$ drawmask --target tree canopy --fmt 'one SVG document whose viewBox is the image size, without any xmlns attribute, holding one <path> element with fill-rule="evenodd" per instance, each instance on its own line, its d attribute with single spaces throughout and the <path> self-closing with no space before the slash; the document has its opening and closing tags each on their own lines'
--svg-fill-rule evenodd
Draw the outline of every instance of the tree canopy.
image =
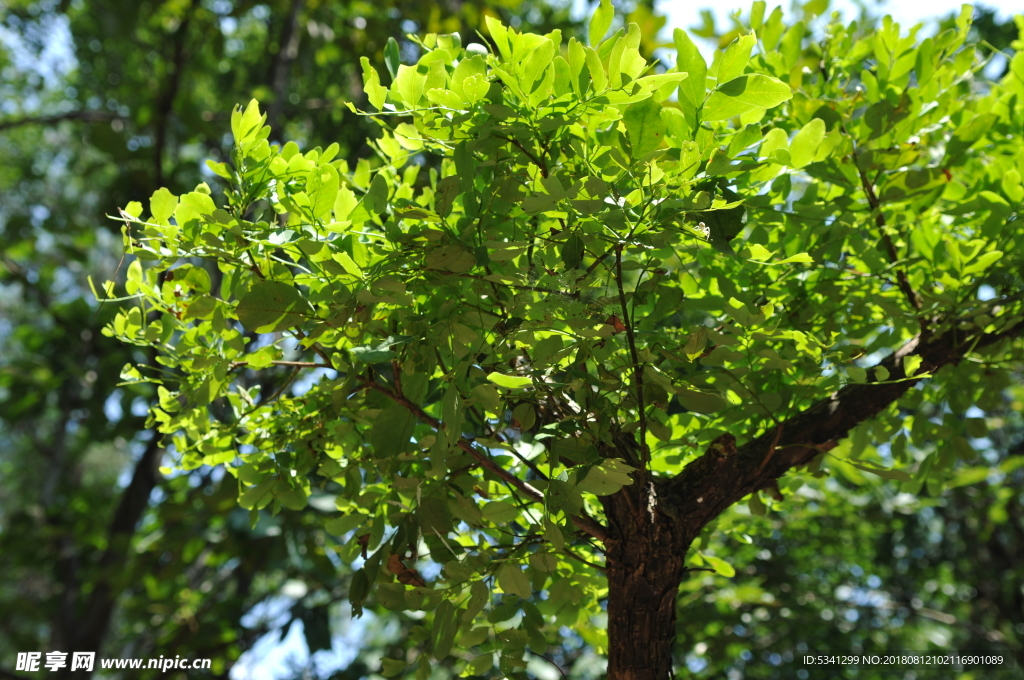
<svg viewBox="0 0 1024 680">
<path fill-rule="evenodd" d="M 835 20 L 821 43 L 809 44 L 805 27 L 755 3 L 749 27 L 708 65 L 684 30 L 675 31 L 676 66 L 657 74 L 639 52 L 641 29 L 634 23 L 608 37 L 613 8 L 604 2 L 590 21 L 589 43 L 517 31 L 488 19 L 490 46 L 462 45 L 457 35 L 427 35 L 415 65 L 386 50 L 387 79 L 363 57 L 363 85 L 379 126 L 374 159 L 336 160 L 337 145 L 302 152 L 296 144 L 274 145 L 256 101 L 231 115 L 236 147 L 230 163 L 209 165 L 229 186 L 219 206 L 205 185 L 179 197 L 162 190 L 122 211 L 132 261 L 126 289 L 141 305 L 119 315 L 105 332 L 161 350 L 160 367 L 125 367 L 126 380 L 156 382 L 161 397 L 151 417 L 173 441 L 182 468 L 223 464 L 239 481 L 239 504 L 248 509 L 304 508 L 314 487 L 336 491 L 337 514 L 323 518 L 343 560 L 360 564 L 348 596 L 357 614 L 370 593 L 389 610 L 429 610 L 433 623 L 413 635 L 421 675 L 456 649 L 482 652 L 467 662 L 475 674 L 489 669 L 498 648 L 502 673 L 516 674 L 526 646 L 544 648 L 554 625 L 574 624 L 582 612 L 607 607 L 608 631 L 594 631 L 596 646 L 608 648 L 611 677 L 665 677 L 670 674 L 677 589 L 686 572 L 701 568 L 732 576 L 735 567 L 706 549 L 712 530 L 728 533 L 743 522 L 729 507 L 745 499 L 751 515 L 762 514 L 833 465 L 897 480 L 908 492 L 941 492 L 957 459 L 972 460 L 970 406 L 991 407 L 1021 347 L 1020 236 L 1015 226 L 1024 154 L 1013 132 L 1021 125 L 1024 57 L 1016 55 L 1004 80 L 984 93 L 974 89 L 975 47 L 967 43 L 971 8 L 939 36 L 919 40 L 887 19 L 869 34 Z M 309 384 L 301 394 L 262 394 L 255 377 L 276 365 Z M 949 406 L 942 421 L 914 416 L 926 393 Z M 402 674 L 408 661 L 385 660 L 385 674 Z M 919 459 L 907 450 L 934 440 L 942 441 Z M 897 436 L 887 457 L 868 446 Z M 421 177 L 423 156 L 443 159 Z"/>
<path fill-rule="evenodd" d="M 388 42 L 412 7 L 363 19 L 377 33 L 318 43 L 337 18 L 297 1 L 269 19 L 239 3 L 240 34 L 198 5 L 141 27 L 142 39 L 173 31 L 153 80 L 171 87 L 191 62 L 209 79 L 205 98 L 164 98 L 111 113 L 79 112 L 14 120 L 11 129 L 101 122 L 91 141 L 143 172 L 118 173 L 106 156 L 101 166 L 123 210 L 128 287 L 100 286 L 101 307 L 47 303 L 67 269 L 25 226 L 4 233 L 21 248 L 5 251 L 4 279 L 44 300 L 19 316 L 18 350 L 57 369 L 4 372 L 4 419 L 21 422 L 10 441 L 43 444 L 45 471 L 26 465 L 18 479 L 42 478 L 42 515 L 32 490 L 16 490 L 28 509 L 3 518 L 4 558 L 28 584 L 34 531 L 45 521 L 61 594 L 15 599 L 20 613 L 0 631 L 23 645 L 38 614 L 54 610 L 58 643 L 87 603 L 85 640 L 101 642 L 119 592 L 121 636 L 152 650 L 208 651 L 229 663 L 266 628 L 242 629 L 236 618 L 293 576 L 315 585 L 291 610 L 312 651 L 331 645 L 327 606 L 347 594 L 354 611 L 399 612 L 409 636 L 347 674 L 519 676 L 541 654 L 564 666 L 584 647 L 609 657 L 609 675 L 637 677 L 743 668 L 750 677 L 771 676 L 746 650 L 771 644 L 868 646 L 939 644 L 935 626 L 962 629 L 985 644 L 1018 646 L 1024 627 L 1013 587 L 1020 521 L 1020 322 L 1021 95 L 1024 63 L 1010 52 L 998 83 L 982 75 L 994 48 L 975 39 L 968 9 L 929 39 L 885 21 L 825 22 L 823 33 L 757 3 L 725 36 L 710 65 L 680 29 L 672 69 L 652 63 L 651 17 L 638 10 L 620 25 L 606 3 L 583 31 L 531 11 L 545 36 L 487 21 L 482 46 L 443 32 Z M 76 473 L 97 442 L 132 436 L 152 399 L 150 424 L 166 437 L 137 437 L 135 475 L 118 502 L 85 490 L 114 484 L 111 468 L 76 488 Z M 76 201 L 98 196 L 84 178 L 63 195 L 56 236 L 66 252 L 81 253 L 97 238 L 78 235 Z M 250 51 L 251 70 L 217 70 L 236 61 L 197 33 L 277 44 L 270 68 Z M 114 418 L 89 403 L 109 391 L 125 361 L 116 401 L 133 417 Z M 363 84 L 335 90 L 329 63 L 351 69 L 362 53 Z M 219 150 L 228 117 L 215 111 L 254 92 L 261 100 L 230 115 L 234 149 Z M 300 15 L 317 49 L 295 51 L 300 78 L 287 49 Z M 40 399 L 64 375 L 83 380 L 56 403 Z M 161 489 L 139 535 L 132 536 L 152 488 Z M 93 90 L 117 84 L 100 58 Z M 72 438 L 31 436 L 52 421 Z M 167 444 L 178 469 L 153 470 Z M 129 345 L 118 350 L 97 332 L 104 325 Z M 44 186 L 25 183 L 17 196 L 28 204 Z M 430 15 L 424 26 L 473 34 Z M 4 139 L 28 147 L 43 137 L 26 133 Z M 116 96 L 127 101 L 141 88 L 126 83 Z"/>
</svg>

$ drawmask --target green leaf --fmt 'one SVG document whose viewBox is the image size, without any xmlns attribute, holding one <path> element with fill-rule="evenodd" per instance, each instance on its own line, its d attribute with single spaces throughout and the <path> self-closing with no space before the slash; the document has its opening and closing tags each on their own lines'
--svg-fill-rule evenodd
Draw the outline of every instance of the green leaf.
<svg viewBox="0 0 1024 680">
<path fill-rule="evenodd" d="M 380 458 L 394 456 L 407 450 L 411 445 L 411 438 L 416 422 L 415 417 L 403 406 L 397 404 L 382 411 L 375 419 L 369 435 L 369 440 L 376 457 Z"/>
<path fill-rule="evenodd" d="M 480 76 L 479 82 L 486 84 L 486 61 L 482 55 L 474 55 L 474 56 L 462 59 L 456 67 L 451 78 L 450 89 L 467 101 L 474 102 L 479 98 L 475 89 L 477 81 L 473 81 L 474 92 L 467 93 L 466 88 L 467 80 L 474 76 Z M 472 98 L 469 94 L 473 94 Z"/>
<path fill-rule="evenodd" d="M 532 568 L 542 572 L 550 573 L 556 570 L 558 562 L 558 558 L 554 555 L 550 553 L 534 553 L 530 555 L 529 563 Z"/>
<path fill-rule="evenodd" d="M 619 459 L 605 459 L 601 464 L 591 468 L 584 479 L 576 486 L 579 490 L 601 496 L 614 494 L 624 487 L 633 483 L 630 473 L 636 470 Z"/>
<path fill-rule="evenodd" d="M 407 108 L 415 108 L 419 103 L 426 89 L 427 74 L 420 73 L 417 68 L 404 65 L 399 65 L 398 72 L 392 87 Z"/>
<path fill-rule="evenodd" d="M 971 485 L 987 480 L 992 473 L 992 469 L 988 467 L 983 466 L 981 467 L 968 467 L 957 470 L 953 477 L 946 483 L 946 488 L 954 488 Z"/>
<path fill-rule="evenodd" d="M 269 477 L 255 486 L 250 487 L 240 494 L 238 501 L 239 505 L 244 509 L 257 510 L 261 509 L 269 504 L 273 499 L 273 487 L 276 482 L 275 479 Z"/>
<path fill-rule="evenodd" d="M 986 270 L 1003 256 L 1003 251 L 995 250 L 983 254 L 962 270 L 962 276 L 968 276 L 984 272 Z"/>
<path fill-rule="evenodd" d="M 367 95 L 370 102 L 378 111 L 382 111 L 389 90 L 381 85 L 379 76 L 377 72 L 370 64 L 368 58 L 364 56 L 360 58 L 360 62 L 363 72 L 363 88 Z"/>
<path fill-rule="evenodd" d="M 442 660 L 449 656 L 458 630 L 457 619 L 458 612 L 449 600 L 443 600 L 435 610 L 433 630 L 433 655 L 436 660 Z"/>
<path fill-rule="evenodd" d="M 532 386 L 532 379 L 527 376 L 515 376 L 492 372 L 486 376 L 488 380 L 502 387 L 513 389 L 518 388 L 523 388 Z"/>
<path fill-rule="evenodd" d="M 588 28 L 588 38 L 590 46 L 596 46 L 603 39 L 611 25 L 614 15 L 614 7 L 611 0 L 601 0 L 600 4 L 591 19 Z"/>
<path fill-rule="evenodd" d="M 735 569 L 726 561 L 720 558 L 701 553 L 701 555 L 705 562 L 720 575 L 730 578 L 735 576 Z"/>
<path fill-rule="evenodd" d="M 512 417 L 514 424 L 518 424 L 518 426 L 522 432 L 526 432 L 532 429 L 536 421 L 536 414 L 532 405 L 528 403 L 520 403 L 513 411 Z"/>
<path fill-rule="evenodd" d="M 400 49 L 398 43 L 393 36 L 389 36 L 384 51 L 385 64 L 390 74 L 392 79 L 397 78 L 398 69 L 400 62 Z"/>
<path fill-rule="evenodd" d="M 584 253 L 584 243 L 582 239 L 575 231 L 566 240 L 561 249 L 561 257 L 562 261 L 568 269 L 574 269 L 580 266 Z"/>
<path fill-rule="evenodd" d="M 874 474 L 882 478 L 902 482 L 908 482 L 912 479 L 911 475 L 902 470 L 890 469 L 867 465 L 862 462 L 858 462 L 848 459 L 843 459 L 844 462 L 860 470 Z"/>
<path fill-rule="evenodd" d="M 494 385 L 485 384 L 481 384 L 474 387 L 472 391 L 472 397 L 489 412 L 495 414 L 499 414 L 503 413 L 502 405 L 500 396 Z"/>
<path fill-rule="evenodd" d="M 709 121 L 726 120 L 758 108 L 771 108 L 792 98 L 792 92 L 789 86 L 777 79 L 765 75 L 751 74 L 741 76 L 723 84 L 712 92 L 704 106 L 702 114 L 703 119 Z"/>
<path fill-rule="evenodd" d="M 704 101 L 706 93 L 706 83 L 707 65 L 699 50 L 684 30 L 677 28 L 673 34 L 674 41 L 677 51 L 677 69 L 688 74 L 687 79 L 680 84 L 679 89 L 680 97 L 688 102 L 694 108 L 700 108 Z"/>
<path fill-rule="evenodd" d="M 381 660 L 381 674 L 386 678 L 396 677 L 404 672 L 408 668 L 408 664 L 405 661 L 383 657 Z"/>
<path fill-rule="evenodd" d="M 802 128 L 793 139 L 789 147 L 791 161 L 790 165 L 795 168 L 801 168 L 812 162 L 825 135 L 826 129 L 825 122 L 820 118 L 815 118 Z"/>
<path fill-rule="evenodd" d="M 389 338 L 376 345 L 354 347 L 350 350 L 353 358 L 356 360 L 366 364 L 378 363 L 390 360 L 396 356 L 395 352 L 391 351 L 390 347 L 396 343 L 393 339 Z"/>
<path fill-rule="evenodd" d="M 664 139 L 666 127 L 661 115 L 662 106 L 651 98 L 628 106 L 623 114 L 623 121 L 632 150 L 633 157 L 637 158 L 661 146 Z"/>
<path fill-rule="evenodd" d="M 519 509 L 512 503 L 505 501 L 492 501 L 485 504 L 481 510 L 483 518 L 491 522 L 498 524 L 505 524 L 513 521 L 519 516 Z"/>
<path fill-rule="evenodd" d="M 796 263 L 813 263 L 814 261 L 812 257 L 807 253 L 799 253 L 789 257 L 770 264 L 778 265 Z"/>
<path fill-rule="evenodd" d="M 529 599 L 532 594 L 532 589 L 526 575 L 518 565 L 506 563 L 498 569 L 498 583 L 502 589 L 507 593 L 517 595 L 525 599 Z"/>
<path fill-rule="evenodd" d="M 150 210 L 153 221 L 162 224 L 168 224 L 169 219 L 173 216 L 178 204 L 178 198 L 165 188 L 160 188 L 152 194 L 150 201 Z"/>
<path fill-rule="evenodd" d="M 452 244 L 434 249 L 427 254 L 425 264 L 428 269 L 442 270 L 457 273 L 462 273 L 471 270 L 476 264 L 476 258 L 474 254 L 459 245 Z"/>
<path fill-rule="evenodd" d="M 369 516 L 356 512 L 351 514 L 340 517 L 333 517 L 327 520 L 324 524 L 324 529 L 329 533 L 339 537 L 343 536 L 354 529 L 364 524 Z"/>
<path fill-rule="evenodd" d="M 342 251 L 334 255 L 333 259 L 339 263 L 345 271 L 347 273 L 358 278 L 362 276 L 362 271 L 359 267 L 346 252 Z"/>
<path fill-rule="evenodd" d="M 686 343 L 683 348 L 682 352 L 691 362 L 702 354 L 707 343 L 708 331 L 707 327 L 702 327 L 696 332 L 691 334 L 688 338 Z"/>
<path fill-rule="evenodd" d="M 905 374 L 908 377 L 915 375 L 923 360 L 922 356 L 914 355 L 908 355 L 903 357 L 903 366 Z"/>
<path fill-rule="evenodd" d="M 355 571 L 351 580 L 348 598 L 352 607 L 353 616 L 358 618 L 362 613 L 362 604 L 365 600 L 369 592 L 370 586 L 369 580 L 365 569 L 362 568 Z"/>
<path fill-rule="evenodd" d="M 749 61 L 751 51 L 758 40 L 753 32 L 739 37 L 730 44 L 720 59 L 716 76 L 719 83 L 726 83 L 742 75 Z"/>
<path fill-rule="evenodd" d="M 255 141 L 265 119 L 264 115 L 260 111 L 257 99 L 252 99 L 243 111 L 237 109 L 233 111 L 231 123 L 232 131 L 236 144 L 240 146 Z"/>
<path fill-rule="evenodd" d="M 283 283 L 274 281 L 260 281 L 255 284 L 237 305 L 236 312 L 239 320 L 247 330 L 264 333 L 277 331 L 298 326 L 304 319 L 308 305 L 296 289 Z"/>
<path fill-rule="evenodd" d="M 717 412 L 724 409 L 728 406 L 728 402 L 718 394 L 714 393 L 703 392 L 691 389 L 680 390 L 676 396 L 681 405 L 688 410 L 698 413 L 708 414 Z"/>
</svg>

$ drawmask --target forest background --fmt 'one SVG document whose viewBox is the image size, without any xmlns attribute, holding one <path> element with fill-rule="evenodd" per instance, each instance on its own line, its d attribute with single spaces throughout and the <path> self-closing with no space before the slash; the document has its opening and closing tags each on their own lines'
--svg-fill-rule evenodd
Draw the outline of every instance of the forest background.
<svg viewBox="0 0 1024 680">
<path fill-rule="evenodd" d="M 131 349 L 100 334 L 118 307 L 96 302 L 86 279 L 124 278 L 120 226 L 105 216 L 164 185 L 177 193 L 203 180 L 217 186 L 203 161 L 226 157 L 230 109 L 255 97 L 265 104 L 273 130 L 305 147 L 339 142 L 343 158 L 365 157 L 369 126 L 344 104 L 364 105 L 358 58 L 380 64 L 388 37 L 430 32 L 475 36 L 488 13 L 522 30 L 584 35 L 588 7 L 535 0 L 326 2 L 313 0 L 9 1 L 0 10 L 0 411 L 0 640 L 0 678 L 22 677 L 12 669 L 17 652 L 74 648 L 101 650 L 105 656 L 182 656 L 214 659 L 211 676 L 242 678 L 362 678 L 378 671 L 382 657 L 398 655 L 412 619 L 380 610 L 354 622 L 345 599 L 350 572 L 325 558 L 317 505 L 264 518 L 254 528 L 236 502 L 236 481 L 207 469 L 164 475 L 158 445 L 143 423 L 153 394 L 118 387 L 120 368 L 134 358 Z M 964 477 L 939 497 L 913 498 L 870 476 L 850 474 L 833 478 L 834 494 L 796 499 L 784 522 L 739 551 L 735 578 L 708 575 L 705 586 L 680 594 L 698 614 L 680 622 L 680 663 L 700 677 L 791 677 L 790 654 L 803 646 L 849 649 L 866 640 L 891 649 L 946 648 L 1020 650 L 1024 639 L 1024 473 Z M 621 6 L 619 18 L 642 25 L 644 57 L 656 56 L 674 23 L 684 19 L 709 52 L 735 37 L 735 27 L 719 15 L 665 16 L 671 8 L 638 1 Z M 541 679 L 597 677 L 602 660 L 583 626 L 564 632 L 561 645 L 530 661 L 529 672 Z M 1009 388 L 1004 413 L 989 413 L 989 435 L 971 441 L 990 465 L 1024 452 L 1023 387 Z M 1018 28 L 1005 14 L 979 9 L 972 30 L 991 47 L 989 77 L 999 77 Z M 820 0 L 795 8 L 811 20 L 830 12 Z M 413 42 L 400 40 L 401 48 L 413 55 Z"/>
</svg>

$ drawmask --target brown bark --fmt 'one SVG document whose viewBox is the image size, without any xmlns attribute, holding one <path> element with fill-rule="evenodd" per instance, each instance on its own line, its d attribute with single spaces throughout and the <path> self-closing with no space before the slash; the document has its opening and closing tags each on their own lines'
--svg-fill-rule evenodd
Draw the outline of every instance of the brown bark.
<svg viewBox="0 0 1024 680">
<path fill-rule="evenodd" d="M 684 559 L 692 537 L 678 531 L 676 522 L 649 505 L 648 491 L 636 484 L 603 499 L 611 537 L 606 543 L 606 570 L 609 584 L 608 609 L 608 678 L 616 680 L 666 680 L 673 676 L 672 652 L 676 636 L 676 602 L 679 585 L 685 572 Z"/>
<path fill-rule="evenodd" d="M 816 403 L 762 435 L 737 448 L 730 436 L 724 446 L 712 447 L 673 478 L 653 481 L 654 487 L 636 483 L 602 499 L 608 525 L 605 539 L 608 585 L 608 680 L 662 680 L 673 676 L 672 651 L 675 640 L 675 606 L 678 587 L 685 574 L 684 558 L 692 541 L 707 524 L 746 495 L 771 486 L 791 468 L 805 465 L 832 447 L 855 426 L 879 414 L 918 382 L 903 373 L 902 358 L 913 354 L 922 357 L 921 371 L 935 372 L 947 364 L 956 364 L 969 352 L 1010 337 L 1018 337 L 1024 329 L 1024 321 L 1000 333 L 971 336 L 955 329 L 938 336 L 918 335 L 881 363 L 890 372 L 890 380 L 882 384 L 853 384 Z M 635 460 L 636 443 L 630 435 L 619 435 L 615 445 L 603 455 Z"/>
</svg>

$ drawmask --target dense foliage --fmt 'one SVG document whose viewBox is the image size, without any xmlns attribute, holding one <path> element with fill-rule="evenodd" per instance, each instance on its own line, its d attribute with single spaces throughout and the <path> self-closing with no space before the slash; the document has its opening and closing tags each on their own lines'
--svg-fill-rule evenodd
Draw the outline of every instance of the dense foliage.
<svg viewBox="0 0 1024 680">
<path fill-rule="evenodd" d="M 316 557 L 323 537 L 313 509 L 269 518 L 253 529 L 235 502 L 235 480 L 207 469 L 169 478 L 157 470 L 165 450 L 143 425 L 156 391 L 118 386 L 120 366 L 145 357 L 100 333 L 122 305 L 96 302 L 85 277 L 124 277 L 119 226 L 104 217 L 115 207 L 164 185 L 178 192 L 210 177 L 201 160 L 229 155 L 232 142 L 224 133 L 230 107 L 255 95 L 272 107 L 276 125 L 293 138 L 330 136 L 349 157 L 359 153 L 371 128 L 343 106 L 360 97 L 358 55 L 382 54 L 388 37 L 419 30 L 476 32 L 487 12 L 543 29 L 580 30 L 563 5 L 540 3 L 461 2 L 448 7 L 418 2 L 327 3 L 296 0 L 205 2 L 95 0 L 68 2 L 13 0 L 0 6 L 0 240 L 0 566 L 6 576 L 0 592 L 0 675 L 13 670 L 18 651 L 95 650 L 104 656 L 159 655 L 214 658 L 214 673 L 223 674 L 263 636 L 293 631 L 312 653 L 331 646 L 332 602 L 347 593 L 349 573 Z M 307 593 L 301 599 L 281 595 L 285 584 L 302 585 Z M 398 38 L 400 50 L 416 49 L 411 41 Z M 284 378 L 265 376 L 270 390 Z M 639 4 L 637 18 L 651 14 Z M 367 654 L 381 646 L 368 640 Z"/>
<path fill-rule="evenodd" d="M 230 159 L 232 139 L 225 134 L 230 106 L 256 96 L 267 106 L 277 139 L 296 139 L 304 148 L 336 142 L 352 165 L 370 151 L 363 141 L 378 126 L 344 108 L 349 99 L 366 109 L 358 57 L 367 55 L 389 84 L 384 50 L 393 35 L 406 65 L 420 56 L 419 48 L 402 32 L 458 32 L 474 41 L 488 11 L 521 29 L 584 37 L 565 5 L 476 3 L 158 2 L 14 0 L 0 9 L 0 194 L 0 562 L 6 577 L 0 592 L 0 676 L 13 676 L 16 651 L 95 648 L 103 655 L 211 656 L 220 675 L 262 639 L 243 664 L 263 663 L 274 676 L 331 677 L 359 678 L 379 672 L 382 658 L 406 658 L 410 628 L 424 624 L 422 612 L 388 612 L 371 594 L 357 623 L 349 618 L 350 567 L 333 558 L 338 545 L 323 531 L 325 512 L 334 512 L 336 487 L 316 488 L 305 510 L 262 511 L 256 527 L 237 505 L 237 479 L 207 466 L 166 476 L 155 469 L 164 452 L 141 427 L 155 392 L 144 385 L 118 386 L 117 367 L 145 356 L 99 333 L 128 301 L 96 304 L 84 277 L 124 279 L 117 225 L 102 215 L 163 185 L 178 195 L 207 180 L 219 205 L 222 184 L 201 161 Z M 1021 437 L 1020 391 L 994 396 L 992 408 L 965 412 L 989 428 L 988 438 L 966 438 L 983 457 L 971 466 L 960 461 L 942 496 L 897 495 L 897 486 L 826 458 L 823 467 L 837 475 L 812 480 L 761 516 L 724 517 L 701 550 L 735 565 L 735 577 L 691 571 L 681 585 L 676 665 L 702 676 L 793 677 L 794 667 L 783 654 L 803 648 L 1022 648 L 1024 613 L 1020 595 L 1022 470 L 1013 468 Z M 600 674 L 603 640 L 591 631 L 608 625 L 603 609 L 588 607 L 575 627 L 549 631 L 547 651 L 528 645 L 528 673 L 547 680 L 558 675 L 542 654 L 574 678 Z M 980 10 L 970 30 L 978 59 L 985 61 L 1016 38 L 1018 28 Z M 938 382 L 923 382 L 926 391 L 914 414 L 941 426 L 949 411 Z M 641 25 L 640 53 L 649 58 L 663 21 L 638 4 L 624 20 Z M 752 16 L 739 17 L 722 31 L 710 23 L 689 33 L 725 46 L 750 30 Z M 1010 60 L 996 56 L 995 64 L 970 76 L 979 93 L 1009 72 Z M 277 392 L 294 367 L 282 366 L 259 372 L 264 394 Z M 817 36 L 828 21 L 818 1 L 795 12 Z M 292 626 L 284 648 L 298 651 L 287 665 L 263 655 Z M 806 38 L 800 63 L 814 73 L 820 57 L 815 41 Z M 944 439 L 920 437 L 906 449 L 921 458 Z M 420 154 L 422 183 L 440 157 Z M 439 678 L 462 663 L 451 657 L 433 668 Z M 285 392 L 300 395 L 311 381 L 295 379 Z M 437 565 L 419 565 L 424 580 L 435 582 Z M 861 16 L 858 30 L 868 32 L 875 21 Z"/>
<path fill-rule="evenodd" d="M 968 7 L 949 29 L 923 41 L 886 19 L 875 29 L 832 21 L 823 40 L 755 2 L 748 28 L 707 64 L 684 30 L 675 31 L 676 67 L 652 74 L 636 23 L 604 38 L 614 17 L 604 2 L 590 21 L 589 43 L 512 30 L 488 18 L 491 47 L 463 46 L 457 35 L 426 35 L 414 65 L 385 49 L 386 79 L 363 57 L 363 83 L 380 131 L 371 143 L 374 159 L 337 159 L 338 145 L 302 152 L 295 142 L 277 146 L 255 101 L 231 115 L 235 149 L 228 162 L 208 165 L 229 186 L 220 202 L 205 184 L 179 196 L 163 189 L 122 211 L 131 262 L 125 291 L 140 304 L 119 314 L 105 332 L 160 352 L 158 364 L 125 368 L 125 380 L 159 386 L 151 421 L 171 439 L 181 469 L 221 464 L 239 480 L 239 502 L 257 521 L 261 508 L 302 510 L 314 493 L 332 498 L 339 512 L 322 518 L 342 561 L 358 565 L 348 596 L 357 614 L 369 598 L 389 610 L 429 612 L 431 624 L 411 631 L 417 654 L 383 661 L 385 675 L 431 674 L 430 656 L 441 661 L 457 650 L 456 671 L 484 673 L 495 663 L 508 676 L 525 667 L 524 648 L 546 649 L 561 627 L 608 608 L 608 629 L 585 633 L 595 650 L 608 649 L 614 677 L 663 677 L 671 662 L 676 588 L 693 569 L 734 575 L 719 537 L 746 534 L 767 511 L 785 513 L 787 493 L 827 493 L 826 468 L 899 481 L 905 493 L 938 495 L 976 456 L 969 440 L 985 435 L 985 421 L 967 412 L 997 409 L 1019 358 L 1022 323 L 1018 208 L 1022 200 L 1024 56 L 1014 56 L 1001 83 L 980 89 Z M 266 391 L 259 375 L 283 367 L 304 389 Z"/>
</svg>

